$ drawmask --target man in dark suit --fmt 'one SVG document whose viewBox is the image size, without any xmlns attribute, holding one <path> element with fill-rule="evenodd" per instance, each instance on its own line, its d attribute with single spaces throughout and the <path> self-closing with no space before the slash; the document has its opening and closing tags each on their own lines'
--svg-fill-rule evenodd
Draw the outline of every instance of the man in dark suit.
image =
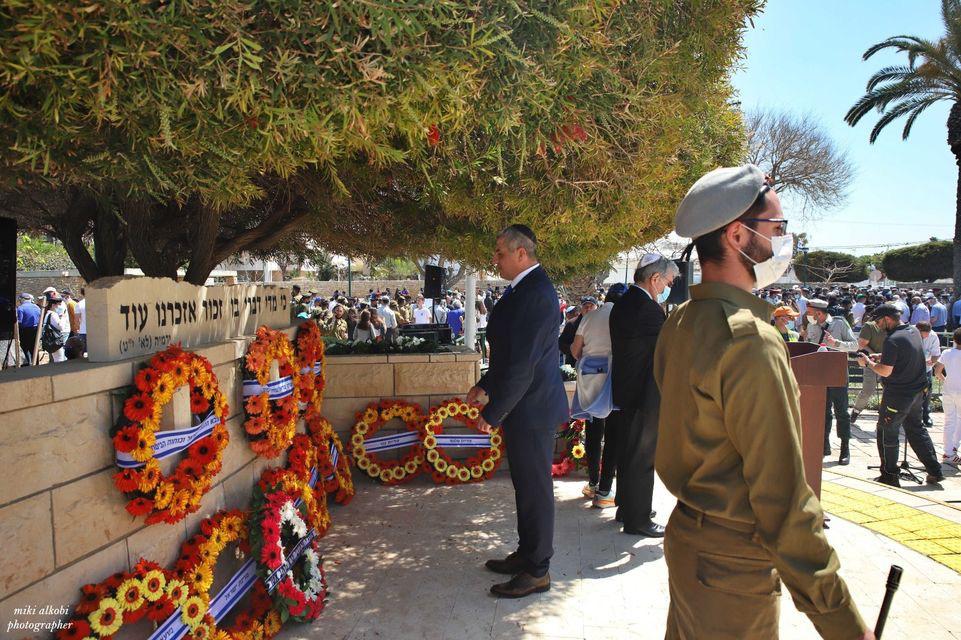
<svg viewBox="0 0 961 640">
<path fill-rule="evenodd" d="M 517 509 L 518 548 L 504 559 L 488 560 L 485 566 L 495 572 L 513 576 L 510 581 L 492 586 L 490 591 L 498 596 L 515 598 L 550 590 L 549 562 L 553 553 L 554 503 L 551 470 L 555 431 L 568 418 L 569 408 L 559 368 L 558 333 L 561 321 L 556 292 L 545 271 L 537 261 L 535 236 L 527 226 L 514 224 L 498 234 L 493 261 L 503 278 L 512 281 L 488 317 L 487 338 L 491 345 L 491 357 L 488 371 L 468 393 L 467 402 L 487 402 L 478 420 L 478 428 L 488 433 L 492 427 L 502 427 Z"/>
<path fill-rule="evenodd" d="M 614 305 L 610 317 L 612 352 L 611 374 L 613 402 L 619 410 L 612 413 L 607 420 L 614 420 L 619 446 L 617 467 L 616 520 L 623 522 L 623 533 L 648 537 L 664 537 L 664 527 L 653 522 L 652 501 L 658 423 L 659 393 L 653 378 L 653 357 L 659 333 L 665 316 L 657 298 L 664 297 L 679 271 L 674 262 L 656 254 L 645 254 L 634 273 L 634 283 Z"/>
</svg>

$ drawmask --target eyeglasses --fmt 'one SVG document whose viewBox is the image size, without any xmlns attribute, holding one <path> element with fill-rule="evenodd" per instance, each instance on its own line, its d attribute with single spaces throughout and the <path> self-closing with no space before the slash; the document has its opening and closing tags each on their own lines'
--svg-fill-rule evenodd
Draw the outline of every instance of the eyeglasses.
<svg viewBox="0 0 961 640">
<path fill-rule="evenodd" d="M 738 220 L 743 222 L 747 221 L 751 222 L 772 223 L 779 225 L 775 230 L 779 235 L 786 234 L 788 223 L 788 219 L 780 218 L 772 218 L 768 219 L 756 218 L 742 218 Z"/>
</svg>

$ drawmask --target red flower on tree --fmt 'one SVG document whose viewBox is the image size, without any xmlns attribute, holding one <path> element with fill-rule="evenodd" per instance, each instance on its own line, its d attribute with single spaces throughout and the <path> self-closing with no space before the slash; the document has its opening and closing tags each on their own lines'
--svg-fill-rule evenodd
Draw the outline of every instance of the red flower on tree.
<svg viewBox="0 0 961 640">
<path fill-rule="evenodd" d="M 433 147 L 438 145 L 440 141 L 440 132 L 438 127 L 436 124 L 432 124 L 428 129 L 427 138 L 429 145 Z"/>
</svg>

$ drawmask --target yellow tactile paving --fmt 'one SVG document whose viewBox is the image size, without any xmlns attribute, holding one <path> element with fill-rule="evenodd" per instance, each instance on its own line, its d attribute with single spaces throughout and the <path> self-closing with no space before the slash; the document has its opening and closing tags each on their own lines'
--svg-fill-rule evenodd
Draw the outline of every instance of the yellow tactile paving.
<svg viewBox="0 0 961 640">
<path fill-rule="evenodd" d="M 821 501 L 825 510 L 835 516 L 864 526 L 921 553 L 954 570 L 961 573 L 961 525 L 942 518 L 870 493 L 828 482 L 823 482 Z"/>
</svg>

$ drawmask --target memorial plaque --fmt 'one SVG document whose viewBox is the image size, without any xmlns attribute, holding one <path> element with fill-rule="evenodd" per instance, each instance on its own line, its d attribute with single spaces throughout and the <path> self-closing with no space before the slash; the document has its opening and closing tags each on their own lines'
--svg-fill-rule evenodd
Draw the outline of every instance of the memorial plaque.
<svg viewBox="0 0 961 640">
<path fill-rule="evenodd" d="M 87 340 L 89 361 L 98 362 L 113 361 L 154 353 L 178 342 L 186 349 L 223 341 L 230 338 L 253 334 L 261 324 L 273 328 L 290 327 L 289 289 L 284 285 L 251 284 L 199 286 L 166 278 L 132 277 L 111 277 L 98 280 L 86 286 Z"/>
</svg>

